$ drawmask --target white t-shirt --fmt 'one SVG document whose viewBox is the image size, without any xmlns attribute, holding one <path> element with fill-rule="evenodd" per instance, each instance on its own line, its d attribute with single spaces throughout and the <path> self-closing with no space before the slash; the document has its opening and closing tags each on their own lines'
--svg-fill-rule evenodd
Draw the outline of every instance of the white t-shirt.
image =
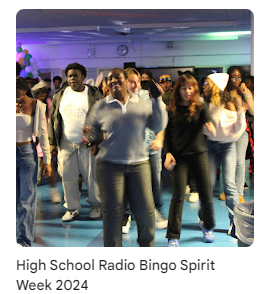
<svg viewBox="0 0 271 294">
<path fill-rule="evenodd" d="M 62 125 L 63 134 L 63 138 L 67 140 L 72 143 L 80 143 L 82 140 L 82 136 L 81 131 L 85 123 L 86 118 L 89 107 L 88 102 L 88 87 L 85 86 L 84 91 L 80 92 L 72 91 L 71 87 L 67 87 L 64 91 L 59 110 L 62 117 L 63 124 Z"/>
</svg>

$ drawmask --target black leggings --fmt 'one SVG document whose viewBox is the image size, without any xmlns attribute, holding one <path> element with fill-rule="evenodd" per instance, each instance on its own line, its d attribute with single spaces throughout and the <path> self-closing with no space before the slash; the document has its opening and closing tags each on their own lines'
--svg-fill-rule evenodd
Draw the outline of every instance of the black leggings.
<svg viewBox="0 0 271 294">
<path fill-rule="evenodd" d="M 173 239 L 178 239 L 180 238 L 182 222 L 182 213 L 185 196 L 185 192 L 190 168 L 192 168 L 195 179 L 197 183 L 201 206 L 199 213 L 199 217 L 203 220 L 205 229 L 209 229 L 213 228 L 215 224 L 214 220 L 213 201 L 211 190 L 210 178 L 208 162 L 208 152 L 201 152 L 203 153 L 194 154 L 181 157 L 176 159 L 177 164 L 171 173 L 172 177 L 173 194 L 170 205 L 168 221 L 168 226 L 166 238 Z"/>
</svg>

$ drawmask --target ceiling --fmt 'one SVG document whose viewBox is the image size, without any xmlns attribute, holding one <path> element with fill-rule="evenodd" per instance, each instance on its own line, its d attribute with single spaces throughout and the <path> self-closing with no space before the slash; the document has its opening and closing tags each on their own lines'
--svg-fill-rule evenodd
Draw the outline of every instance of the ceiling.
<svg viewBox="0 0 271 294">
<path fill-rule="evenodd" d="M 214 36 L 227 38 L 234 32 L 239 32 L 235 35 L 246 34 L 251 30 L 251 11 L 243 9 L 203 9 L 199 10 L 195 9 L 155 9 L 151 10 L 139 9 L 95 9 L 91 10 L 87 9 L 25 9 L 18 12 L 16 18 L 16 41 L 25 44 L 89 44 L 142 41 L 167 41 L 165 42 L 192 39 L 200 39 L 210 37 L 209 33 L 218 33 Z"/>
</svg>

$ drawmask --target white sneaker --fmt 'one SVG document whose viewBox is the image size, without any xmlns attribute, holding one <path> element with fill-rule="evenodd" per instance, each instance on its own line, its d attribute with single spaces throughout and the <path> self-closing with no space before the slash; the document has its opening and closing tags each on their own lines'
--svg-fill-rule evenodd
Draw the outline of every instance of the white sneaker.
<svg viewBox="0 0 271 294">
<path fill-rule="evenodd" d="M 71 211 L 67 210 L 65 214 L 62 217 L 62 221 L 65 222 L 69 222 L 74 220 L 78 218 L 79 214 L 79 210 L 75 210 Z"/>
<path fill-rule="evenodd" d="M 21 247 L 30 247 L 30 245 L 29 245 L 24 242 L 22 243 L 16 243 Z"/>
<path fill-rule="evenodd" d="M 124 234 L 128 234 L 131 226 L 131 215 L 125 214 L 125 215 L 122 228 L 122 233 Z"/>
<path fill-rule="evenodd" d="M 160 230 L 163 229 L 167 228 L 168 222 L 168 220 L 164 219 L 164 218 L 161 214 L 156 208 L 155 211 L 155 227 Z"/>
<path fill-rule="evenodd" d="M 190 193 L 190 194 L 188 198 L 188 202 L 197 202 L 199 199 L 199 193 Z"/>
<path fill-rule="evenodd" d="M 92 206 L 91 209 L 89 216 L 90 219 L 93 220 L 101 219 L 102 217 L 102 208 L 99 206 Z"/>
<path fill-rule="evenodd" d="M 188 184 L 186 187 L 185 195 L 189 195 L 190 193 L 190 188 Z"/>
<path fill-rule="evenodd" d="M 53 187 L 55 188 L 51 188 L 51 192 L 50 190 L 51 196 L 51 202 L 54 203 L 58 203 L 62 202 L 62 198 L 57 188 Z"/>
</svg>

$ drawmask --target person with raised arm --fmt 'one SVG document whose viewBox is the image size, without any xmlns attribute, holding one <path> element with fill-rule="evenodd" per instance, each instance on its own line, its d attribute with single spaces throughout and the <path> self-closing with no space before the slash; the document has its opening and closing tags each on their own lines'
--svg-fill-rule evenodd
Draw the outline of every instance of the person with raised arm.
<svg viewBox="0 0 271 294">
<path fill-rule="evenodd" d="M 165 105 L 160 98 L 154 99 L 150 105 L 147 101 L 141 101 L 137 95 L 128 92 L 127 87 L 128 82 L 126 73 L 121 68 L 113 68 L 108 75 L 108 83 L 110 94 L 96 103 L 91 111 L 90 118 L 86 124 L 82 131 L 86 139 L 90 141 L 98 141 L 102 138 L 99 148 L 100 148 L 96 161 L 97 167 L 96 173 L 100 189 L 103 208 L 103 221 L 104 243 L 105 247 L 118 247 L 122 246 L 122 226 L 124 214 L 126 207 L 127 197 L 130 204 L 131 210 L 135 217 L 137 225 L 138 235 L 137 241 L 141 247 L 147 247 L 154 246 L 155 224 L 155 211 L 151 183 L 151 177 L 148 152 L 144 146 L 145 134 L 145 128 L 148 127 L 156 133 L 160 132 L 164 127 L 167 122 L 167 114 Z"/>
</svg>

